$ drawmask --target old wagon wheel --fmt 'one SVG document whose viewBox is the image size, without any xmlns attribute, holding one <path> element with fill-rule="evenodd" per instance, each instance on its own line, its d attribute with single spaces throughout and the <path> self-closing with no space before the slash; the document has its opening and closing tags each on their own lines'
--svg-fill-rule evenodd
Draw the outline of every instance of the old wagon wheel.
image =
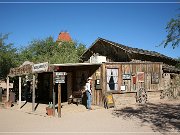
<svg viewBox="0 0 180 135">
<path fill-rule="evenodd" d="M 147 93 L 145 89 L 144 88 L 140 88 L 138 92 L 137 91 L 136 100 L 138 103 L 142 103 L 142 104 L 147 102 Z"/>
</svg>

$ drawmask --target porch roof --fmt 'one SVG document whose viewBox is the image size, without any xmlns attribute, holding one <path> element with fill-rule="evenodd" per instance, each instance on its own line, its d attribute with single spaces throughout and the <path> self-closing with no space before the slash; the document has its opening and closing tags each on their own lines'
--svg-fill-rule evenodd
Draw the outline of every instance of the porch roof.
<svg viewBox="0 0 180 135">
<path fill-rule="evenodd" d="M 101 66 L 103 64 L 101 63 L 66 63 L 62 64 L 50 64 L 49 67 L 50 71 L 61 72 L 72 72 L 76 70 L 86 70 L 84 69 L 89 70 L 94 69 L 95 67 L 97 68 Z"/>
<path fill-rule="evenodd" d="M 73 66 L 90 66 L 97 65 L 95 66 L 102 65 L 102 63 L 65 63 L 63 64 L 50 64 L 50 66 L 60 66 L 65 67 L 70 66 L 68 67 Z"/>
</svg>

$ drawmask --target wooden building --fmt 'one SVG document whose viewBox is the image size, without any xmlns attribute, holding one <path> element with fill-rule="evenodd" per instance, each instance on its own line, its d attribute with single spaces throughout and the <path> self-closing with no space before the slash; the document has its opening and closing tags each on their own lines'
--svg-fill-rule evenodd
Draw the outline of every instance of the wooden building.
<svg viewBox="0 0 180 135">
<path fill-rule="evenodd" d="M 40 101 L 52 102 L 53 98 L 53 88 L 56 94 L 56 104 L 58 96 L 57 84 L 54 85 L 53 79 L 53 73 L 58 72 L 66 72 L 67 74 L 65 77 L 65 82 L 61 84 L 61 102 L 66 102 L 77 92 L 83 91 L 86 81 L 88 77 L 92 77 L 92 99 L 94 105 L 103 106 L 107 95 L 112 94 L 116 104 L 133 103 L 140 102 L 140 97 L 139 96 L 140 92 L 144 94 L 148 101 L 153 100 L 156 98 L 160 98 L 161 91 L 168 88 L 174 77 L 179 75 L 180 71 L 173 66 L 178 63 L 176 60 L 156 52 L 148 51 L 140 49 L 128 47 L 102 38 L 98 38 L 92 45 L 81 57 L 81 63 L 50 64 L 34 64 L 32 69 L 37 69 L 34 67 L 41 67 L 42 65 L 46 65 L 44 69 L 45 70 L 29 71 L 26 73 L 23 69 L 23 75 L 30 74 L 36 74 L 37 82 L 37 90 L 33 89 L 33 94 L 37 94 Z M 14 70 L 14 72 L 10 72 L 9 76 L 13 76 L 15 75 L 20 76 L 21 74 L 15 74 L 18 72 Z M 33 85 L 35 87 L 35 79 Z"/>
<path fill-rule="evenodd" d="M 130 103 L 134 103 L 137 101 L 140 88 L 144 88 L 147 96 L 147 100 L 153 100 L 160 97 L 161 92 L 166 89 L 170 87 L 172 81 L 177 81 L 173 79 L 179 77 L 180 70 L 174 67 L 178 62 L 178 61 L 174 59 L 153 51 L 149 51 L 135 48 L 133 48 L 104 39 L 98 38 L 92 45 L 81 57 L 81 62 L 97 63 L 101 63 L 100 67 L 93 75 L 94 80 L 93 97 L 93 103 L 97 105 L 103 105 L 103 101 L 104 97 L 107 93 L 112 93 L 116 104 Z M 96 86 L 97 80 L 100 84 L 96 90 Z"/>
</svg>

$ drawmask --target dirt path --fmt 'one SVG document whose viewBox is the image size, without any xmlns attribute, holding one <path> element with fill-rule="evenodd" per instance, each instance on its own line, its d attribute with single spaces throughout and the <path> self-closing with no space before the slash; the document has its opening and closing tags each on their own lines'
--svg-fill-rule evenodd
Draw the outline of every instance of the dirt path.
<svg viewBox="0 0 180 135">
<path fill-rule="evenodd" d="M 54 117 L 50 117 L 45 115 L 41 115 L 38 113 L 26 112 L 21 110 L 13 109 L 0 109 L 0 134 L 14 134 L 12 135 L 19 134 L 57 134 L 103 134 L 107 135 L 112 134 L 150 134 L 155 135 L 164 134 L 165 132 L 159 130 L 155 130 L 154 123 L 146 121 L 142 121 L 141 117 L 132 116 L 133 111 L 125 112 L 125 106 L 121 108 L 117 108 L 116 111 L 118 110 L 123 113 L 114 114 L 114 109 L 105 110 L 107 109 L 96 108 L 95 110 L 89 111 L 84 108 L 81 108 L 80 111 L 69 111 L 66 113 L 64 112 L 61 118 Z M 167 134 L 179 134 L 178 130 L 176 128 L 170 131 L 166 131 Z M 146 114 L 148 118 L 151 117 L 149 114 Z M 141 112 L 140 115 L 146 116 Z M 129 117 L 128 118 L 126 114 L 129 113 Z M 180 121 L 176 121 L 176 125 Z M 75 105 L 73 109 L 77 108 Z M 177 118 L 179 118 L 179 112 L 178 114 Z M 83 106 L 78 106 L 79 108 Z M 134 114 L 137 115 L 137 113 Z"/>
</svg>

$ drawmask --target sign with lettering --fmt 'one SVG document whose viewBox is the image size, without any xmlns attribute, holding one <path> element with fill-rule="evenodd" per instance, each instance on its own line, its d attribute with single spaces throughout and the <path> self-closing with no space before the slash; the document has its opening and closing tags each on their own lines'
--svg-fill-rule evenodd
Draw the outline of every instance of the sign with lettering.
<svg viewBox="0 0 180 135">
<path fill-rule="evenodd" d="M 34 64 L 32 68 L 33 73 L 47 72 L 48 70 L 48 62 L 46 62 L 44 63 Z"/>
<path fill-rule="evenodd" d="M 32 73 L 32 65 L 28 64 L 29 65 L 24 65 L 20 67 L 15 68 L 11 68 L 10 71 L 9 76 L 17 76 L 24 75 Z"/>
<path fill-rule="evenodd" d="M 123 76 L 123 80 L 131 80 L 131 74 L 123 74 L 122 78 Z"/>
<path fill-rule="evenodd" d="M 54 83 L 65 83 L 65 75 L 67 75 L 67 73 L 65 72 L 54 72 L 53 75 Z"/>
<path fill-rule="evenodd" d="M 1 88 L 6 89 L 7 87 L 7 83 L 5 82 L 0 82 L 0 87 L 3 87 Z M 13 88 L 13 83 L 9 83 L 9 88 Z"/>
</svg>

